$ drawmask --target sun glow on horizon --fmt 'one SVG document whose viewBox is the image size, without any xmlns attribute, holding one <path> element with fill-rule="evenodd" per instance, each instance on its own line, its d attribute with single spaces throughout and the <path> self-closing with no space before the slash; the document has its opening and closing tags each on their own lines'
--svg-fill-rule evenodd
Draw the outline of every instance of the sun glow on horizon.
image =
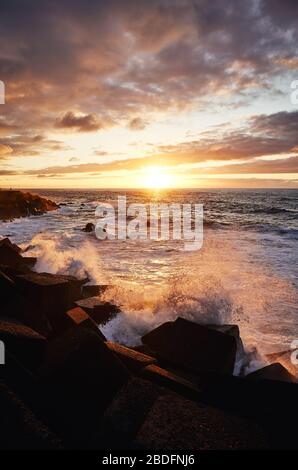
<svg viewBox="0 0 298 470">
<path fill-rule="evenodd" d="M 142 179 L 143 184 L 146 188 L 157 189 L 167 188 L 173 186 L 173 180 L 172 175 L 166 172 L 164 168 L 157 166 L 151 166 L 153 167 L 148 167 L 144 169 L 144 176 Z"/>
</svg>

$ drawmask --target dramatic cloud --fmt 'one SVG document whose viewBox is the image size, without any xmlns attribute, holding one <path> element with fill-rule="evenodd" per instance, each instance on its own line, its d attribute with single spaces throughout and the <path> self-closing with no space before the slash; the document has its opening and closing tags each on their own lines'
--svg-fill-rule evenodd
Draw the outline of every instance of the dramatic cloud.
<svg viewBox="0 0 298 470">
<path fill-rule="evenodd" d="M 276 102 L 283 94 L 282 81 L 290 82 L 297 70 L 298 44 L 298 5 L 296 0 L 255 0 L 251 1 L 227 0 L 89 0 L 42 0 L 38 1 L 2 0 L 0 8 L 0 78 L 6 84 L 6 104 L 0 107 L 0 160 L 22 156 L 37 157 L 64 150 L 68 147 L 59 136 L 65 132 L 65 140 L 71 134 L 90 133 L 120 128 L 129 135 L 131 130 L 150 132 L 149 123 L 174 121 L 182 113 L 200 112 L 204 121 L 204 112 L 221 113 L 221 122 L 226 121 L 225 109 L 233 110 L 245 104 L 252 115 L 242 127 L 236 126 L 223 130 L 211 128 L 211 133 L 201 133 L 191 141 L 186 139 L 179 144 L 158 145 L 154 154 L 141 160 L 127 158 L 119 163 L 109 162 L 111 168 L 119 167 L 131 169 L 151 162 L 170 165 L 216 161 L 240 160 L 294 152 L 297 145 L 297 113 L 262 111 L 263 115 L 255 116 L 261 108 L 260 104 L 254 110 L 253 103 L 268 93 Z M 108 150 L 96 155 L 113 159 L 115 154 L 105 141 L 98 143 Z M 74 154 L 81 158 L 85 150 L 74 148 Z M 175 135 L 175 127 L 172 123 L 168 135 Z M 85 171 L 83 166 L 77 165 L 79 171 Z"/>
<path fill-rule="evenodd" d="M 230 174 L 234 173 L 239 174 L 253 174 L 273 174 L 277 173 L 279 174 L 288 173 L 286 174 L 294 173 L 298 173 L 298 156 L 294 156 L 296 157 L 292 157 L 266 161 L 267 160 L 259 160 L 247 163 L 239 163 L 232 165 L 226 165 L 222 167 L 215 169 L 214 168 L 210 171 L 213 173 L 220 174 Z M 203 173 L 209 173 L 211 172 L 205 169 Z"/>
<path fill-rule="evenodd" d="M 57 140 L 49 139 L 44 136 L 39 134 L 38 135 L 27 133 L 23 133 L 25 134 L 16 135 L 0 138 L 0 157 L 4 158 L 8 158 L 10 156 L 38 156 L 48 152 L 67 150 L 69 148 L 62 142 Z"/>
<path fill-rule="evenodd" d="M 68 111 L 61 119 L 56 122 L 56 127 L 61 128 L 76 130 L 82 132 L 87 132 L 96 131 L 102 128 L 102 125 L 95 113 L 84 115 L 75 114 L 73 111 Z"/>
<path fill-rule="evenodd" d="M 247 93 L 250 86 L 267 86 L 269 78 L 285 69 L 281 62 L 297 54 L 297 29 L 295 23 L 295 2 L 274 2 L 273 10 L 266 1 L 241 2 L 234 0 L 170 0 L 112 0 L 108 2 L 72 0 L 71 4 L 66 0 L 55 1 L 25 2 L 18 0 L 5 1 L 1 2 L 1 15 L 0 38 L 1 42 L 0 65 L 0 75 L 7 84 L 7 92 L 11 100 L 17 103 L 35 102 L 48 110 L 48 105 L 59 110 L 64 105 L 75 103 L 78 95 L 82 111 L 100 106 L 110 110 L 116 118 L 126 112 L 133 112 L 140 107 L 160 109 L 175 106 L 189 106 L 192 99 L 224 91 Z"/>
<path fill-rule="evenodd" d="M 159 149 L 163 155 L 172 155 L 175 160 L 181 163 L 200 162 L 210 160 L 224 160 L 243 159 L 283 153 L 290 153 L 298 150 L 298 111 L 292 112 L 282 112 L 271 115 L 263 115 L 251 117 L 248 123 L 240 130 L 236 130 L 224 127 L 224 132 L 219 128 L 213 130 L 199 136 L 198 140 L 182 143 L 178 145 L 166 146 L 161 146 Z"/>
</svg>

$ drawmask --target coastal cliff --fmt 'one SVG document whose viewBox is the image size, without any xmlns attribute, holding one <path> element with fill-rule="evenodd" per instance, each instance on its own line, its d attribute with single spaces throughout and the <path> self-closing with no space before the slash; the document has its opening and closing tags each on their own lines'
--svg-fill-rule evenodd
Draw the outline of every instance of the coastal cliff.
<svg viewBox="0 0 298 470">
<path fill-rule="evenodd" d="M 11 220 L 15 218 L 26 217 L 32 215 L 40 215 L 46 212 L 55 210 L 59 207 L 55 202 L 31 193 L 14 190 L 0 190 L 0 220 L 5 221 Z"/>
</svg>

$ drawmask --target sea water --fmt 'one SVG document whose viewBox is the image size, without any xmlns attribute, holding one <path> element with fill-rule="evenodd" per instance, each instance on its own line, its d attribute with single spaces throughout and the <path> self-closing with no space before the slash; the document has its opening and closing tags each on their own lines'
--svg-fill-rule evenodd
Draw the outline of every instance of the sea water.
<svg viewBox="0 0 298 470">
<path fill-rule="evenodd" d="M 66 273 L 84 277 L 88 275 L 91 283 L 111 284 L 105 295 L 106 300 L 113 301 L 121 307 L 122 313 L 104 327 L 104 333 L 109 339 L 133 346 L 139 344 L 142 335 L 162 323 L 180 316 L 201 323 L 238 323 L 247 351 L 256 348 L 262 354 L 290 349 L 291 342 L 298 338 L 298 190 L 172 190 L 168 191 L 82 190 L 36 190 L 37 193 L 63 204 L 57 211 L 0 224 L 0 236 L 9 236 L 12 241 L 26 247 L 30 245 L 27 255 L 39 257 L 35 270 L 40 272 Z M 98 240 L 93 233 L 86 233 L 81 230 L 88 222 L 96 223 L 95 210 L 98 204 L 103 202 L 116 205 L 118 197 L 126 195 L 128 203 L 199 203 L 204 205 L 204 240 L 202 249 L 192 252 L 182 251 L 179 241 L 129 240 Z"/>
</svg>

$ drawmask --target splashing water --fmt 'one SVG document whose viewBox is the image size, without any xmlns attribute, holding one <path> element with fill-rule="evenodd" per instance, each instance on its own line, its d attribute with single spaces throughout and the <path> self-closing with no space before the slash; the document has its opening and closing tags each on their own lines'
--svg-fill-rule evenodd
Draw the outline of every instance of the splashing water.
<svg viewBox="0 0 298 470">
<path fill-rule="evenodd" d="M 291 211 L 271 214 L 265 211 L 267 223 L 265 228 L 258 209 L 264 200 L 270 206 L 270 198 L 264 199 L 263 194 L 211 192 L 206 203 L 209 217 L 213 220 L 204 230 L 204 246 L 199 252 L 181 252 L 176 242 L 100 241 L 91 234 L 83 233 L 80 229 L 89 221 L 94 222 L 94 210 L 98 199 L 106 201 L 114 200 L 114 196 L 103 192 L 89 193 L 71 193 L 71 204 L 63 207 L 58 211 L 41 217 L 35 217 L 0 225 L 0 235 L 9 235 L 14 242 L 34 245 L 26 254 L 39 256 L 36 270 L 75 275 L 81 278 L 88 276 L 91 283 L 103 283 L 112 285 L 104 294 L 106 300 L 117 303 L 123 312 L 104 327 L 104 333 L 109 339 L 129 345 L 138 345 L 142 335 L 164 322 L 180 316 L 201 323 L 238 323 L 247 350 L 255 347 L 263 354 L 289 349 L 292 340 L 298 338 L 298 316 L 297 275 L 295 226 Z M 294 196 L 290 195 L 291 210 L 296 209 Z M 285 220 L 288 224 L 287 232 L 281 231 Z M 276 205 L 281 196 L 278 192 L 274 196 Z M 244 229 L 237 225 L 243 220 L 245 224 Z M 172 196 L 180 200 L 181 193 Z M 190 201 L 188 194 L 184 194 L 185 200 Z M 65 193 L 58 196 L 65 201 Z M 256 225 L 250 225 L 253 216 Z M 213 221 L 216 217 L 221 224 Z M 223 223 L 229 222 L 228 229 Z M 252 210 L 257 205 L 254 216 Z"/>
</svg>

